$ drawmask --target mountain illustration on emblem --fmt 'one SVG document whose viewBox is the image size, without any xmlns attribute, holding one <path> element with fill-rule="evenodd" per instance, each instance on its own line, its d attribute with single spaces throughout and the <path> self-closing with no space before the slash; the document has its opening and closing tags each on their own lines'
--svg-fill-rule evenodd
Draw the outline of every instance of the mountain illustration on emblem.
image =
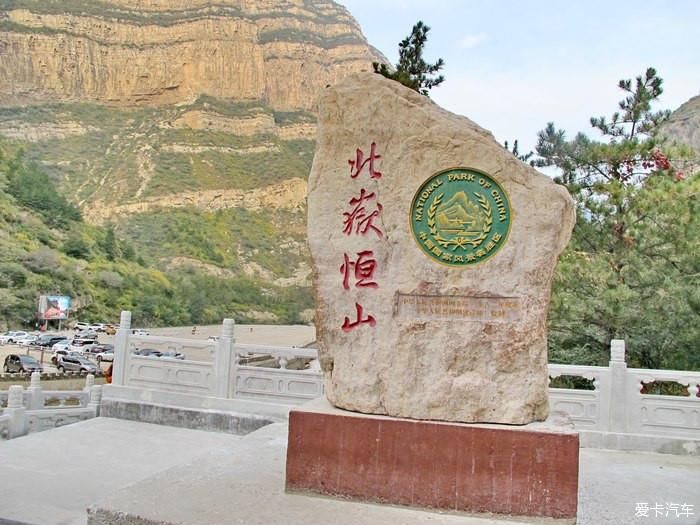
<svg viewBox="0 0 700 525">
<path fill-rule="evenodd" d="M 461 233 L 466 234 L 479 232 L 483 226 L 483 216 L 479 206 L 467 197 L 464 191 L 459 191 L 444 203 L 438 207 L 436 215 L 436 221 L 438 229 L 443 232 L 449 234 L 457 234 Z"/>
</svg>

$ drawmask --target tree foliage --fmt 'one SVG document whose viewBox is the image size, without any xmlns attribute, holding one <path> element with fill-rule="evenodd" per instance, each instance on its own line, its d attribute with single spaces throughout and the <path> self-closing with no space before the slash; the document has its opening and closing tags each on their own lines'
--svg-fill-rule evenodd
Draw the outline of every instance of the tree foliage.
<svg viewBox="0 0 700 525">
<path fill-rule="evenodd" d="M 652 67 L 634 81 L 621 79 L 619 86 L 627 95 L 611 118 L 593 117 L 590 124 L 602 134 L 601 140 L 594 140 L 579 132 L 572 141 L 551 122 L 538 135 L 536 166 L 556 166 L 560 174 L 556 180 L 568 188 L 577 205 L 577 222 L 570 245 L 562 255 L 555 277 L 550 315 L 550 353 L 554 361 L 601 364 L 608 360 L 609 341 L 614 338 L 626 339 L 630 365 L 650 368 L 699 369 L 700 363 L 697 342 L 700 338 L 700 262 L 697 257 L 700 246 L 699 196 L 700 184 L 698 176 L 687 175 L 676 167 L 679 163 L 678 152 L 659 139 L 657 131 L 670 112 L 652 112 L 651 108 L 663 91 L 662 80 Z"/>
<path fill-rule="evenodd" d="M 73 297 L 73 318 L 96 322 L 116 321 L 121 310 L 132 310 L 134 324 L 143 326 L 201 324 L 219 324 L 222 318 L 232 316 L 241 321 L 256 321 L 258 313 L 271 315 L 280 323 L 301 323 L 300 312 L 313 307 L 312 293 L 308 287 L 280 287 L 263 280 L 222 272 L 223 276 L 202 274 L 197 267 L 174 268 L 166 273 L 154 267 L 159 250 L 149 250 L 149 246 L 160 247 L 170 239 L 154 239 L 154 243 L 132 244 L 121 239 L 118 225 L 93 226 L 80 220 L 78 214 L 60 215 L 61 211 L 71 206 L 61 197 L 54 200 L 55 188 L 39 166 L 27 163 L 15 145 L 0 140 L 0 329 L 34 327 L 36 320 L 36 299 L 42 293 L 61 293 Z M 216 260 L 223 256 L 214 250 L 209 238 L 214 233 L 207 222 L 199 226 L 186 223 L 184 213 L 163 218 L 182 238 L 179 249 L 191 248 Z M 271 247 L 280 245 L 279 239 L 289 235 L 289 231 L 277 231 L 251 214 L 235 224 L 239 231 L 226 223 L 225 231 L 248 241 L 251 249 L 256 246 L 251 239 L 265 237 L 264 261 L 270 260 Z M 222 214 L 207 214 L 208 221 L 224 220 Z M 288 262 L 289 256 L 286 251 L 279 259 Z M 29 182 L 34 183 L 30 189 L 22 187 Z M 59 215 L 61 219 L 60 227 L 56 227 Z"/>
<path fill-rule="evenodd" d="M 511 149 L 508 141 L 504 141 L 504 148 L 513 154 L 517 158 L 523 162 L 528 162 L 532 165 L 534 165 L 534 161 L 530 159 L 534 156 L 534 151 L 530 151 L 526 153 L 520 153 L 519 148 L 519 142 L 516 138 L 513 143 L 512 149 Z"/>
<path fill-rule="evenodd" d="M 7 164 L 7 184 L 6 191 L 14 197 L 18 203 L 33 210 L 41 215 L 49 226 L 61 228 L 66 228 L 71 221 L 79 221 L 81 217 L 79 210 L 68 202 L 58 191 L 50 178 L 34 164 L 28 163 L 24 160 L 23 154 L 20 150 Z"/>
<path fill-rule="evenodd" d="M 424 95 L 428 95 L 430 89 L 437 86 L 444 81 L 444 75 L 433 76 L 444 67 L 444 61 L 440 58 L 433 64 L 427 63 L 422 56 L 430 28 L 419 20 L 413 27 L 410 35 L 399 43 L 399 61 L 392 72 L 387 64 L 375 62 L 373 64 L 374 72 L 396 81 Z"/>
</svg>

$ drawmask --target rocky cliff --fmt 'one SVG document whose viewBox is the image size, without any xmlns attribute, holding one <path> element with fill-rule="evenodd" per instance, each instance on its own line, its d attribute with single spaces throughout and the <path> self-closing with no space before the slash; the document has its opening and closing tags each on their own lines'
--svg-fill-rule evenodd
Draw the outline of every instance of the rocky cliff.
<svg viewBox="0 0 700 525">
<path fill-rule="evenodd" d="M 668 122 L 663 125 L 663 134 L 670 140 L 679 144 L 684 144 L 693 148 L 698 155 L 700 155 L 700 94 L 690 99 L 673 112 Z"/>
<path fill-rule="evenodd" d="M 242 277 L 251 281 L 254 292 L 243 294 L 234 304 L 215 304 L 192 322 L 219 321 L 215 312 L 229 312 L 250 320 L 253 312 L 297 312 L 309 307 L 311 298 L 305 230 L 306 184 L 315 146 L 316 123 L 315 108 L 320 91 L 349 73 L 371 69 L 371 62 L 382 58 L 367 42 L 348 10 L 329 0 L 0 0 L 0 141 L 20 142 L 28 159 L 48 174 L 68 199 L 80 207 L 85 222 L 100 226 L 110 223 L 120 238 L 131 244 L 147 266 L 175 275 L 174 279 L 220 279 L 213 289 L 236 290 Z"/>
<path fill-rule="evenodd" d="M 148 1 L 112 0 L 3 0 L 0 4 L 0 98 L 4 105 L 56 101 L 93 101 L 121 106 L 174 104 L 193 101 L 200 95 L 237 100 L 257 100 L 276 110 L 313 110 L 319 90 L 351 72 L 369 69 L 378 55 L 367 43 L 357 24 L 345 8 L 329 0 L 157 0 Z"/>
</svg>

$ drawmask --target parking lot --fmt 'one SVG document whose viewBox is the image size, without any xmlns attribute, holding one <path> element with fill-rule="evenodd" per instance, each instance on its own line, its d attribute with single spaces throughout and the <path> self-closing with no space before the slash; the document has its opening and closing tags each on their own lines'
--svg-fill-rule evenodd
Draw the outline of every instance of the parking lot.
<svg viewBox="0 0 700 525">
<path fill-rule="evenodd" d="M 275 325 L 236 325 L 234 331 L 235 340 L 240 343 L 279 346 L 303 346 L 314 341 L 315 337 L 315 330 L 314 326 L 302 325 L 283 326 Z M 151 335 L 157 335 L 206 341 L 208 337 L 221 335 L 221 325 L 197 326 L 193 333 L 193 327 L 172 327 L 148 329 Z M 43 352 L 35 347 L 20 346 L 15 344 L 0 345 L 0 364 L 4 363 L 6 356 L 10 354 L 28 354 L 40 361 L 45 372 L 59 372 L 51 362 L 52 350 L 46 347 Z M 213 360 L 213 355 L 205 349 L 186 348 L 182 349 L 188 360 L 209 361 Z M 113 344 L 116 336 L 98 333 L 98 343 L 104 343 Z M 75 335 L 75 331 L 69 330 L 57 331 L 53 330 L 49 333 L 66 336 L 70 340 Z M 100 365 L 103 371 L 109 366 L 109 362 L 102 362 Z M 86 352 L 86 357 L 96 363 L 95 357 Z M 160 349 L 158 344 L 143 345 Z"/>
<path fill-rule="evenodd" d="M 11 354 L 23 354 L 32 356 L 42 363 L 43 371 L 49 373 L 58 372 L 57 368 L 51 363 L 52 352 L 51 348 L 44 348 L 42 350 L 32 346 L 22 346 L 15 344 L 5 344 L 0 346 L 0 363 L 4 363 L 7 356 Z M 113 343 L 114 337 L 103 334 L 99 334 L 98 341 L 101 343 Z M 75 333 L 71 330 L 64 330 L 59 332 L 57 331 L 51 333 L 66 336 L 70 341 Z M 102 363 L 101 367 L 104 371 L 109 365 L 109 363 Z M 95 359 L 88 354 L 84 354 L 87 358 L 96 363 Z"/>
</svg>

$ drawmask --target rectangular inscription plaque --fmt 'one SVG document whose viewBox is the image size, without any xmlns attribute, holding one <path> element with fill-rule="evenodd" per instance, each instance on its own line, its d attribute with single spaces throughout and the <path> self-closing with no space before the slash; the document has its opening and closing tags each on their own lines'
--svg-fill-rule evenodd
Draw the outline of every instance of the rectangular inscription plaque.
<svg viewBox="0 0 700 525">
<path fill-rule="evenodd" d="M 501 322 L 518 322 L 521 317 L 521 303 L 519 297 L 480 297 L 449 295 L 430 295 L 396 294 L 394 308 L 395 316 L 404 318 L 434 320 L 455 320 L 496 323 Z"/>
</svg>

